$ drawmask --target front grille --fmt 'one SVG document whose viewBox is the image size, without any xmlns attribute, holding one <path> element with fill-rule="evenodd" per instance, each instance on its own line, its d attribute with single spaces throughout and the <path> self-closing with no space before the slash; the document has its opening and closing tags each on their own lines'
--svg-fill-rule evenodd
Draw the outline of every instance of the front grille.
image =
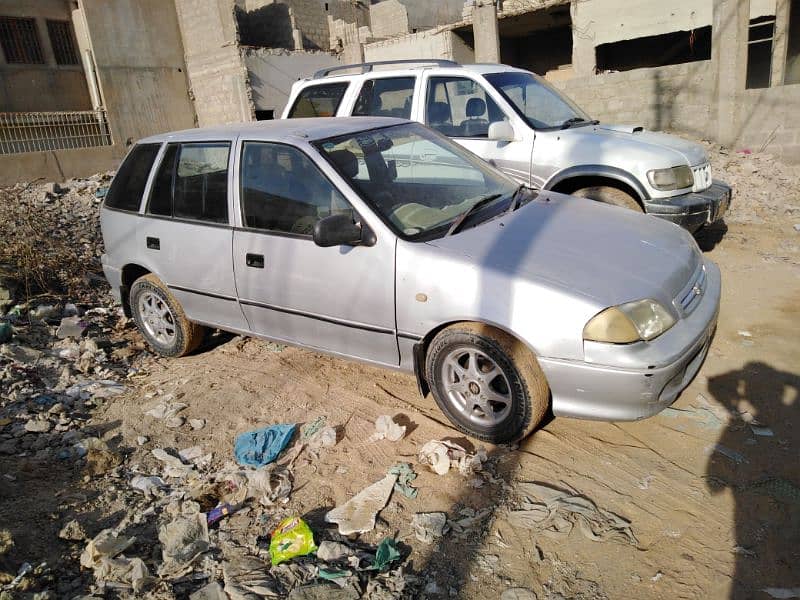
<svg viewBox="0 0 800 600">
<path fill-rule="evenodd" d="M 691 167 L 693 175 L 693 182 L 694 180 L 692 191 L 695 192 L 700 192 L 710 187 L 712 183 L 712 175 L 710 163 L 707 162 L 700 165 Z"/>
<path fill-rule="evenodd" d="M 685 316 L 689 314 L 694 310 L 701 300 L 707 285 L 705 265 L 701 264 L 695 272 L 687 285 L 678 295 L 674 301 L 675 306 Z"/>
</svg>

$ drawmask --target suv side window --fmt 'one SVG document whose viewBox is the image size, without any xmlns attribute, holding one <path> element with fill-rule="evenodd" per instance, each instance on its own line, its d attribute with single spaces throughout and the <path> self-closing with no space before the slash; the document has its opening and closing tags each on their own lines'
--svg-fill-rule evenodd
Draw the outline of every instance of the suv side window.
<svg viewBox="0 0 800 600">
<path fill-rule="evenodd" d="M 416 77 L 398 77 L 394 78 L 371 79 L 365 81 L 357 98 L 353 112 L 353 116 L 385 116 L 409 119 L 410 117 Z"/>
<path fill-rule="evenodd" d="M 317 220 L 332 214 L 352 212 L 352 208 L 342 195 L 306 154 L 296 148 L 282 144 L 265 142 L 244 142 L 242 151 L 241 180 L 242 215 L 245 227 L 311 237 Z"/>
<path fill-rule="evenodd" d="M 228 163 L 230 144 L 226 142 L 169 144 L 154 181 L 147 212 L 151 214 L 218 223 L 228 223 Z"/>
<path fill-rule="evenodd" d="M 503 112 L 481 86 L 472 79 L 460 77 L 431 77 L 428 81 L 428 87 L 426 103 L 426 124 L 446 135 L 452 137 L 488 138 L 488 128 L 490 123 L 507 119 Z"/>
<path fill-rule="evenodd" d="M 115 177 L 106 195 L 105 202 L 106 207 L 122 210 L 138 212 L 146 183 L 154 161 L 162 144 L 155 143 L 153 144 L 137 144 L 130 152 L 119 168 Z"/>
<path fill-rule="evenodd" d="M 317 85 L 304 88 L 299 94 L 289 113 L 288 118 L 317 117 L 330 117 L 335 116 L 344 94 L 350 82 L 338 82 L 329 84 Z"/>
</svg>

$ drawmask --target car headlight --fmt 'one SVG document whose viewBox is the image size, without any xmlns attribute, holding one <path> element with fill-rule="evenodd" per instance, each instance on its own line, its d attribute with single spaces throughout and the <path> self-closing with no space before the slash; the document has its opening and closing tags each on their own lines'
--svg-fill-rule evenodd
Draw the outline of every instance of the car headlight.
<svg viewBox="0 0 800 600">
<path fill-rule="evenodd" d="M 675 324 L 675 320 L 669 312 L 657 301 L 650 299 L 638 300 L 603 310 L 589 321 L 584 328 L 583 333 L 584 340 L 621 344 L 652 340 L 669 329 Z"/>
<path fill-rule="evenodd" d="M 648 179 L 652 186 L 658 190 L 667 191 L 681 189 L 693 186 L 694 182 L 693 172 L 689 166 L 679 166 L 671 168 L 651 170 L 647 173 Z"/>
</svg>

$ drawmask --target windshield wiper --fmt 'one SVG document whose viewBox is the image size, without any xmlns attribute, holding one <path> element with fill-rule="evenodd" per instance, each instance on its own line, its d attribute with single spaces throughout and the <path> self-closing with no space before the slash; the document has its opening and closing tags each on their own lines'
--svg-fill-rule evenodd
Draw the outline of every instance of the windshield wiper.
<svg viewBox="0 0 800 600">
<path fill-rule="evenodd" d="M 593 120 L 588 121 L 587 119 L 580 117 L 573 117 L 564 121 L 561 125 L 561 129 L 566 129 L 570 127 L 574 124 L 581 123 L 588 123 L 594 125 L 599 124 L 599 121 Z"/>
<path fill-rule="evenodd" d="M 478 209 L 484 206 L 502 196 L 503 195 L 499 193 L 488 195 L 480 199 L 464 212 L 456 218 L 448 230 L 446 236 L 449 236 L 456 233 L 467 217 Z"/>
</svg>

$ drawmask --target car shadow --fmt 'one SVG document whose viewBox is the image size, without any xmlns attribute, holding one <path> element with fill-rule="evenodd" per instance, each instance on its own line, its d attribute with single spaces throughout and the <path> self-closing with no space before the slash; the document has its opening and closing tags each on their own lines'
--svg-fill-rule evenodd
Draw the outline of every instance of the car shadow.
<svg viewBox="0 0 800 600">
<path fill-rule="evenodd" d="M 703 252 L 710 252 L 720 243 L 728 231 L 728 227 L 724 220 L 721 220 L 704 227 L 695 233 L 695 239 Z"/>
</svg>

